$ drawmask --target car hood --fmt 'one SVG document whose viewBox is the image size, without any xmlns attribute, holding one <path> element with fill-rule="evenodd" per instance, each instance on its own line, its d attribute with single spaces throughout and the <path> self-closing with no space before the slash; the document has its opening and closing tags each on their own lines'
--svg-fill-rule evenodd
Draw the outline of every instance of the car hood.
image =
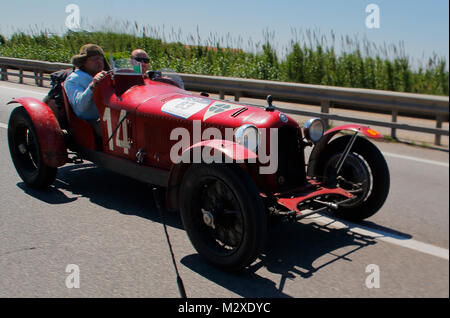
<svg viewBox="0 0 450 318">
<path fill-rule="evenodd" d="M 253 106 L 234 102 L 215 99 L 207 97 L 188 94 L 185 91 L 181 92 L 170 92 L 151 97 L 137 107 L 136 116 L 161 116 L 170 119 L 174 119 L 190 121 L 200 121 L 205 124 L 209 124 L 213 126 L 232 127 L 238 127 L 244 124 L 252 124 L 259 128 L 276 128 L 286 124 L 293 126 L 299 126 L 294 120 L 276 110 L 274 111 L 267 111 L 262 107 Z"/>
</svg>

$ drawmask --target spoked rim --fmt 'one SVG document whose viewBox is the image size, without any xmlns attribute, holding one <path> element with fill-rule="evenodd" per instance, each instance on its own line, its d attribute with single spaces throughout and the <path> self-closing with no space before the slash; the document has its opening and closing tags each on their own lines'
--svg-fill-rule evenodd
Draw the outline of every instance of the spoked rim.
<svg viewBox="0 0 450 318">
<path fill-rule="evenodd" d="M 194 223 L 203 242 L 214 252 L 222 256 L 229 256 L 233 254 L 238 250 L 242 243 L 244 238 L 244 217 L 238 199 L 231 189 L 226 183 L 219 178 L 212 176 L 206 176 L 197 181 L 195 190 L 196 196 L 192 198 L 194 203 L 193 210 Z"/>
<path fill-rule="evenodd" d="M 15 133 L 13 137 L 13 146 L 15 149 L 17 163 L 19 164 L 23 172 L 25 172 L 28 174 L 32 174 L 37 173 L 40 165 L 39 146 L 33 131 L 25 124 L 21 124 L 16 127 Z"/>
<path fill-rule="evenodd" d="M 341 204 L 344 207 L 354 207 L 359 205 L 368 199 L 373 189 L 373 176 L 369 164 L 359 155 L 355 153 L 350 153 L 346 159 L 336 179 L 336 186 L 341 188 L 350 193 L 356 196 L 356 198 L 350 202 Z M 332 156 L 327 163 L 325 169 L 325 176 L 330 176 L 332 173 L 342 153 L 339 153 Z"/>
</svg>

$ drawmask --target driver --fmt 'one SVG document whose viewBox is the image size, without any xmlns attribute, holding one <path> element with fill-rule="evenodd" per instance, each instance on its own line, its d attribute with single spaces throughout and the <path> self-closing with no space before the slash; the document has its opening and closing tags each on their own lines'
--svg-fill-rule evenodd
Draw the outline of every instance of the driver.
<svg viewBox="0 0 450 318">
<path fill-rule="evenodd" d="M 141 63 L 142 67 L 142 74 L 146 77 L 148 76 L 147 73 L 149 66 L 149 62 L 150 60 L 148 55 L 145 50 L 141 49 L 135 49 L 131 54 L 130 61 L 131 65 L 135 66 L 139 64 L 137 63 Z"/>
<path fill-rule="evenodd" d="M 67 77 L 64 85 L 66 94 L 75 114 L 82 119 L 86 120 L 94 128 L 96 135 L 101 136 L 98 111 L 95 103 L 93 100 L 93 91 L 98 84 L 105 76 L 109 66 L 105 59 L 103 51 L 101 47 L 95 44 L 86 44 L 81 47 L 79 54 L 72 57 L 71 63 L 78 69 Z"/>
</svg>

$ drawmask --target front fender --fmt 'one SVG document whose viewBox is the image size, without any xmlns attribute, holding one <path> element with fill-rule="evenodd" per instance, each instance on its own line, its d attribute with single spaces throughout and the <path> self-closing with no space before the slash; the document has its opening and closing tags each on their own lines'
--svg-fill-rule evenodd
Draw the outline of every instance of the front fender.
<svg viewBox="0 0 450 318">
<path fill-rule="evenodd" d="M 359 132 L 363 134 L 368 138 L 379 139 L 384 137 L 378 132 L 374 130 L 369 127 L 355 124 L 347 124 L 349 125 L 344 125 L 332 128 L 325 132 L 324 136 L 326 136 L 330 134 L 333 136 L 337 133 L 344 130 L 347 130 L 355 132 Z"/>
<path fill-rule="evenodd" d="M 178 203 L 179 189 L 185 173 L 192 163 L 205 163 L 218 162 L 217 159 L 222 160 L 221 163 L 235 163 L 248 173 L 248 168 L 245 162 L 256 162 L 257 155 L 243 146 L 228 140 L 221 140 L 213 139 L 199 142 L 184 150 L 182 154 L 172 166 L 170 171 L 166 195 L 166 209 L 173 211 L 178 209 Z M 211 155 L 211 151 L 216 151 L 215 156 Z"/>
<path fill-rule="evenodd" d="M 248 160 L 252 160 L 256 161 L 257 155 L 245 147 L 232 141 L 226 140 L 210 139 L 212 140 L 205 140 L 197 143 L 186 149 L 183 153 L 181 157 L 183 162 L 192 162 L 191 154 L 195 153 L 195 150 L 201 154 L 201 158 L 197 158 L 193 158 L 196 162 L 199 159 L 203 162 L 207 162 L 213 158 L 210 155 L 213 150 L 218 152 L 217 154 L 224 155 L 226 162 L 236 162 L 234 161 L 242 162 Z"/>
<path fill-rule="evenodd" d="M 16 103 L 21 104 L 25 109 L 29 115 L 32 121 L 38 137 L 43 157 L 45 164 L 51 167 L 58 167 L 64 165 L 67 161 L 67 152 L 62 131 L 54 114 L 48 105 L 38 99 L 29 97 L 17 98 L 7 103 L 8 105 Z"/>
<path fill-rule="evenodd" d="M 361 133 L 369 138 L 379 139 L 384 137 L 378 132 L 366 126 L 354 124 L 349 124 L 332 128 L 325 132 L 321 140 L 317 143 L 313 149 L 309 158 L 308 164 L 307 175 L 312 176 L 316 175 L 315 168 L 319 158 L 328 143 L 329 143 L 333 136 L 342 131 L 349 131 Z"/>
</svg>

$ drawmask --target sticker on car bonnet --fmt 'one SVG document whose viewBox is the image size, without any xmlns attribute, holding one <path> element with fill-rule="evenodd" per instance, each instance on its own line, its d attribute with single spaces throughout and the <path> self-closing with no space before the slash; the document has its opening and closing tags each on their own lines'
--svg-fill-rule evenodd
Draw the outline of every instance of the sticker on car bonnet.
<svg viewBox="0 0 450 318">
<path fill-rule="evenodd" d="M 205 113 L 203 119 L 204 121 L 212 116 L 219 114 L 223 112 L 240 108 L 244 107 L 241 105 L 232 104 L 223 102 L 218 102 L 216 101 L 210 105 L 208 109 Z"/>
<path fill-rule="evenodd" d="M 182 97 L 171 100 L 167 102 L 162 106 L 161 111 L 172 115 L 186 119 L 205 108 L 212 102 L 208 99 L 199 98 L 195 97 Z"/>
</svg>

